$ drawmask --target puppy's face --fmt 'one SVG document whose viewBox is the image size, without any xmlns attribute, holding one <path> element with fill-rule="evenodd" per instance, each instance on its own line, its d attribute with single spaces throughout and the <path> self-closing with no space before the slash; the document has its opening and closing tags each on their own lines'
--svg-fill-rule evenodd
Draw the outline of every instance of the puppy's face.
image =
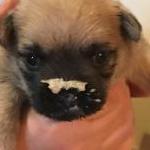
<svg viewBox="0 0 150 150">
<path fill-rule="evenodd" d="M 141 28 L 136 19 L 132 15 L 120 9 L 119 5 L 108 0 L 61 0 L 63 1 L 55 0 L 31 0 L 22 0 L 19 5 L 17 11 L 8 20 L 11 24 L 11 28 L 7 29 L 5 37 L 7 42 L 5 44 L 8 49 L 13 49 L 13 54 L 24 77 L 29 88 L 31 99 L 31 103 L 37 111 L 47 116 L 60 120 L 70 120 L 89 115 L 94 113 L 101 108 L 106 98 L 108 88 L 111 83 L 125 65 L 126 58 L 128 51 L 128 47 L 131 43 L 139 40 Z M 63 89 L 57 94 L 55 94 L 49 89 L 47 84 L 40 82 L 43 80 L 55 79 L 57 78 L 61 78 L 66 81 L 74 80 L 86 83 L 85 91 L 80 91 L 76 88 L 72 88 L 67 90 Z"/>
</svg>

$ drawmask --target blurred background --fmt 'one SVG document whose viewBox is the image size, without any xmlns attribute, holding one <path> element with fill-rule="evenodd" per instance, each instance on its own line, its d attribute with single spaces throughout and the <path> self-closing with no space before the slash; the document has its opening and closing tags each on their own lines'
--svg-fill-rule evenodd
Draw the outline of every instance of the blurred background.
<svg viewBox="0 0 150 150">
<path fill-rule="evenodd" d="M 136 137 L 135 150 L 150 150 L 150 98 L 134 98 L 133 101 L 133 106 L 135 114 L 135 119 L 136 133 Z M 122 0 L 122 1 L 136 16 L 143 26 L 144 34 L 148 41 L 150 42 L 150 0 Z"/>
<path fill-rule="evenodd" d="M 149 38 L 150 41 L 150 0 L 121 0 L 133 13 L 134 11 L 134 13 L 143 25 L 144 27 L 144 31 L 147 38 Z"/>
</svg>

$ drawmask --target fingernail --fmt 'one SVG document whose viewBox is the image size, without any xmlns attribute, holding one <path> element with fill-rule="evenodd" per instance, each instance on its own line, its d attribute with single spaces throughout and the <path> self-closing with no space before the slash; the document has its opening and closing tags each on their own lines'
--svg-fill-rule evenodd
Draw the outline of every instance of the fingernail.
<svg viewBox="0 0 150 150">
<path fill-rule="evenodd" d="M 5 0 L 0 0 L 0 5 L 3 5 Z"/>
</svg>

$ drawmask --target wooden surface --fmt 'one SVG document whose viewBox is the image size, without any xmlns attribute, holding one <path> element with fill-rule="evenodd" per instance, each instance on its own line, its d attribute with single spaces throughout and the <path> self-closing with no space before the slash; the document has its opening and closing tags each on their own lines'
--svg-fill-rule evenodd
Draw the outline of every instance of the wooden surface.
<svg viewBox="0 0 150 150">
<path fill-rule="evenodd" d="M 135 117 L 136 136 L 136 149 L 139 150 L 150 150 L 150 98 L 139 98 L 137 99 L 133 99 L 133 105 Z"/>
</svg>

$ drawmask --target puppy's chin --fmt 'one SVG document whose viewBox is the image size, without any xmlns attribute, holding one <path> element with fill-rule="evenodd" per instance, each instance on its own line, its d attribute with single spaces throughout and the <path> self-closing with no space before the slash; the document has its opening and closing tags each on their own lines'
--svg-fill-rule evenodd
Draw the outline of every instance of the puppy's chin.
<svg viewBox="0 0 150 150">
<path fill-rule="evenodd" d="M 57 94 L 55 94 L 49 89 L 47 84 L 42 83 L 40 89 L 40 95 L 32 101 L 32 105 L 35 110 L 39 113 L 43 115 L 58 121 L 70 121 L 84 117 L 86 117 L 95 113 L 99 110 L 100 110 L 103 105 L 105 102 L 105 94 L 100 92 L 97 92 L 96 89 L 90 88 L 89 84 L 88 86 L 87 84 L 86 87 L 85 91 L 79 91 L 79 90 L 75 88 L 67 89 L 69 90 L 64 89 L 60 89 L 62 90 Z"/>
</svg>

